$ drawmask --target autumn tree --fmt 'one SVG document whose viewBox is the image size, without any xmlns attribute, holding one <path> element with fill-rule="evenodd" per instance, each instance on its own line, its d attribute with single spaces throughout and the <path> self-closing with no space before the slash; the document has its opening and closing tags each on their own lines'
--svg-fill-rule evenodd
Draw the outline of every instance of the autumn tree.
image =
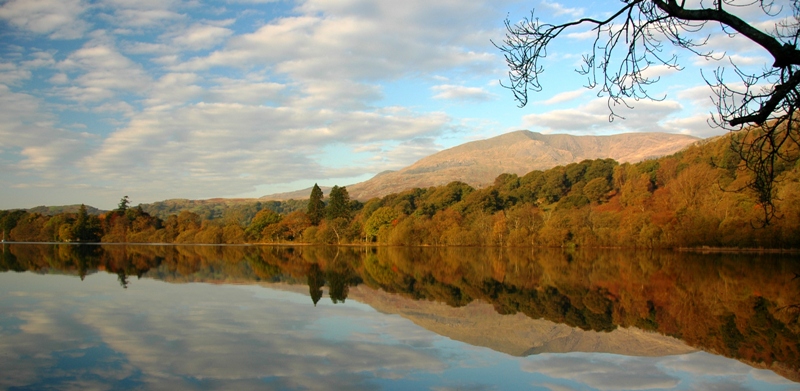
<svg viewBox="0 0 800 391">
<path fill-rule="evenodd" d="M 26 213 L 19 218 L 14 227 L 9 234 L 9 237 L 13 240 L 23 242 L 28 241 L 35 242 L 52 240 L 52 235 L 47 233 L 44 229 L 50 218 L 49 216 L 45 216 L 38 213 Z"/>
<path fill-rule="evenodd" d="M 244 231 L 249 238 L 257 240 L 262 238 L 262 233 L 268 226 L 277 224 L 281 221 L 282 217 L 278 214 L 269 209 L 265 209 L 258 212 L 250 224 Z"/>
<path fill-rule="evenodd" d="M 371 216 L 367 220 L 364 227 L 365 233 L 365 237 L 368 241 L 372 241 L 379 237 L 379 233 L 381 232 L 382 228 L 386 229 L 391 227 L 392 223 L 399 217 L 398 212 L 394 209 L 390 207 L 381 207 L 371 214 Z"/>
<path fill-rule="evenodd" d="M 588 88 L 600 87 L 602 94 L 607 97 L 611 120 L 620 116 L 614 107 L 631 107 L 632 102 L 644 99 L 654 99 L 650 94 L 650 86 L 659 80 L 657 76 L 648 76 L 647 70 L 659 66 L 681 71 L 676 55 L 670 55 L 667 46 L 671 45 L 706 59 L 721 59 L 710 45 L 710 35 L 721 33 L 746 39 L 759 46 L 773 61 L 771 65 L 759 70 L 739 66 L 731 59 L 735 81 L 727 79 L 731 73 L 720 67 L 711 75 L 703 75 L 712 90 L 716 113 L 712 118 L 713 124 L 724 129 L 748 134 L 731 137 L 732 147 L 753 175 L 745 186 L 755 190 L 764 211 L 764 220 L 767 224 L 775 213 L 773 204 L 777 167 L 784 161 L 795 162 L 798 158 L 797 148 L 800 143 L 800 134 L 795 113 L 800 95 L 800 50 L 796 47 L 800 34 L 800 0 L 793 0 L 784 7 L 769 1 L 717 0 L 705 2 L 689 2 L 674 0 L 622 0 L 609 15 L 599 19 L 587 17 L 559 24 L 542 23 L 534 14 L 515 24 L 506 19 L 507 34 L 502 43 L 497 46 L 504 54 L 509 70 L 507 88 L 511 89 L 521 108 L 528 103 L 528 93 L 542 91 L 539 76 L 544 72 L 543 59 L 555 46 L 554 41 L 567 31 L 589 27 L 595 37 L 583 57 L 584 63 L 578 72 L 588 78 Z M 772 18 L 773 23 L 762 23 L 760 17 Z M 760 12 L 740 12 L 742 7 L 749 7 L 748 11 Z"/>
<path fill-rule="evenodd" d="M 325 204 L 323 200 L 323 193 L 319 186 L 315 183 L 312 189 L 308 203 L 307 214 L 311 222 L 311 224 L 315 226 L 318 225 L 325 215 Z"/>
<path fill-rule="evenodd" d="M 3 239 L 6 240 L 11 231 L 15 228 L 19 220 L 29 214 L 24 210 L 18 209 L 16 210 L 8 210 L 0 211 L 0 228 L 3 232 Z"/>
<path fill-rule="evenodd" d="M 307 214 L 301 211 L 295 211 L 290 213 L 281 220 L 280 224 L 285 227 L 288 235 L 288 239 L 295 240 L 299 239 L 303 231 L 311 225 L 311 222 Z"/>
</svg>

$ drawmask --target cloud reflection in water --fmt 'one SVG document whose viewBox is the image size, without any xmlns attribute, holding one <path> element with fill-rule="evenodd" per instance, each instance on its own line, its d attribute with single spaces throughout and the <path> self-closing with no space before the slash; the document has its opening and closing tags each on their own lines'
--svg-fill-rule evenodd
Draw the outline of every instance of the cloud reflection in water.
<svg viewBox="0 0 800 391">
<path fill-rule="evenodd" d="M 669 389 L 718 388 L 742 379 L 742 389 L 797 389 L 796 385 L 766 371 L 756 370 L 731 360 L 702 353 L 679 356 L 636 358 L 607 354 L 548 354 L 519 358 L 454 341 L 426 330 L 397 315 L 382 314 L 368 306 L 350 300 L 339 305 L 323 299 L 316 307 L 304 294 L 252 285 L 172 284 L 146 279 L 132 281 L 126 289 L 120 289 L 115 275 L 101 273 L 88 276 L 84 282 L 75 277 L 24 273 L 1 273 L 0 282 L 0 356 L 4 358 L 0 389 L 17 387 L 71 389 L 242 389 L 367 390 L 389 388 L 476 389 L 515 389 L 537 385 L 542 389 Z"/>
</svg>

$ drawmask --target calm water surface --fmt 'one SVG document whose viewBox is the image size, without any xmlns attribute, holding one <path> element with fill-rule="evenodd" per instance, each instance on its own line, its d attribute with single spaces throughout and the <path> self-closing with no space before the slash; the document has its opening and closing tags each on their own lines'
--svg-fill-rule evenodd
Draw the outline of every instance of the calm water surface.
<svg viewBox="0 0 800 391">
<path fill-rule="evenodd" d="M 798 371 L 800 282 L 800 263 L 792 256 L 699 255 L 669 253 L 569 252 L 536 250 L 454 249 L 212 247 L 5 245 L 0 276 L 0 386 L 4 389 L 149 389 L 401 390 L 410 389 L 455 390 L 665 390 L 800 390 Z"/>
</svg>

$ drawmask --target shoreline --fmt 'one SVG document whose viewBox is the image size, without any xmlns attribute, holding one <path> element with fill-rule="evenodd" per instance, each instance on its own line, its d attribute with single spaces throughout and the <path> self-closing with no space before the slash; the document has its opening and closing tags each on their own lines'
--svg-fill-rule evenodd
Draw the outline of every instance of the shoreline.
<svg viewBox="0 0 800 391">
<path fill-rule="evenodd" d="M 546 249 L 568 249 L 564 247 L 518 246 L 449 246 L 445 245 L 437 246 L 425 245 L 403 246 L 369 243 L 326 244 L 304 243 L 220 243 L 216 244 L 210 243 L 150 243 L 122 242 L 49 242 L 9 241 L 1 241 L 2 245 L 9 244 L 58 245 L 83 245 L 96 246 L 108 245 L 115 246 L 124 245 L 147 246 L 224 246 L 237 247 L 260 246 L 291 247 L 307 247 L 311 246 L 328 247 L 398 247 L 419 248 L 423 247 L 430 248 L 467 248 L 471 247 L 480 248 L 524 248 L 535 249 L 539 248 Z M 671 251 L 689 253 L 712 254 L 726 253 L 733 254 L 800 254 L 800 248 L 749 248 L 704 246 L 696 247 L 652 248 L 615 246 L 617 247 L 599 246 L 601 247 L 578 247 L 574 249 L 607 250 L 622 250 Z"/>
</svg>

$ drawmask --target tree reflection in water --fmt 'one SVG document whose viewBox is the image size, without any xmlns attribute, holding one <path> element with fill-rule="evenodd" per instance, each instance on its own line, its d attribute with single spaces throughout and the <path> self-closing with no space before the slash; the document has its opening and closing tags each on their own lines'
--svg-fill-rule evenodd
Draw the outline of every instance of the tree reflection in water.
<svg viewBox="0 0 800 391">
<path fill-rule="evenodd" d="M 800 327 L 798 305 L 800 301 L 800 265 L 794 256 L 774 254 L 759 255 L 737 254 L 692 254 L 664 251 L 566 251 L 548 249 L 343 247 L 173 246 L 89 246 L 12 244 L 5 246 L 0 267 L 2 271 L 56 271 L 82 277 L 100 271 L 117 274 L 123 288 L 132 283 L 130 276 L 158 279 L 169 282 L 257 283 L 262 282 L 283 282 L 308 285 L 311 299 L 316 305 L 323 295 L 323 287 L 327 286 L 329 298 L 335 303 L 345 301 L 351 286 L 361 284 L 416 300 L 435 300 L 454 306 L 463 306 L 475 300 L 488 302 L 501 314 L 522 313 L 534 319 L 542 318 L 586 330 L 610 331 L 620 327 L 635 327 L 682 339 L 691 346 L 771 369 L 795 381 L 800 381 Z"/>
</svg>

